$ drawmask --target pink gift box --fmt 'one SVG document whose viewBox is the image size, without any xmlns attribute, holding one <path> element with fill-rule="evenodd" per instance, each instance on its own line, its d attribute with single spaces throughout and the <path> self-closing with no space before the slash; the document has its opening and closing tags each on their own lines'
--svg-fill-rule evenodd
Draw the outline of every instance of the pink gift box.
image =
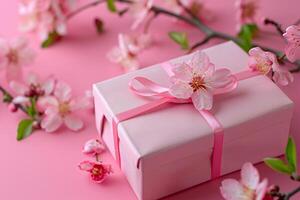
<svg viewBox="0 0 300 200">
<path fill-rule="evenodd" d="M 121 161 L 121 167 L 134 191 L 139 199 L 157 199 L 212 179 L 211 178 L 211 158 L 214 138 L 212 129 L 207 123 L 192 104 L 174 104 L 168 103 L 152 111 L 122 122 L 118 126 L 119 145 Z M 290 123 L 293 111 L 293 103 L 270 79 L 262 75 L 239 81 L 238 88 L 229 93 L 214 97 L 213 115 L 217 118 L 224 128 L 224 135 L 221 172 L 222 175 L 238 170 L 246 162 L 258 163 L 266 157 L 283 155 L 289 132 Z M 98 130 L 111 153 L 115 156 L 115 149 L 111 123 L 114 116 L 118 114 L 151 101 L 153 99 L 137 96 L 128 89 L 128 84 L 133 77 L 143 76 L 163 85 L 169 85 L 169 77 L 161 65 L 157 64 L 153 66 L 98 83 L 93 85 L 93 92 L 95 100 L 96 122 Z M 248 55 L 232 42 L 228 42 L 203 50 L 217 67 L 226 67 L 231 69 L 234 74 L 247 69 Z M 192 55 L 188 55 L 169 61 L 174 64 L 190 59 Z M 103 113 L 106 120 L 102 120 Z"/>
</svg>

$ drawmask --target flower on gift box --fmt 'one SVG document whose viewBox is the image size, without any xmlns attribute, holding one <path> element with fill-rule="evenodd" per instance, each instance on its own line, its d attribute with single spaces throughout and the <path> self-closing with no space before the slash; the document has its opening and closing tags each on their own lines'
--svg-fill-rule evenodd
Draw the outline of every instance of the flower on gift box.
<svg viewBox="0 0 300 200">
<path fill-rule="evenodd" d="M 250 163 L 245 163 L 242 168 L 241 171 L 241 179 L 242 180 L 238 181 L 234 179 L 227 179 L 223 181 L 221 186 L 220 189 L 222 195 L 224 199 L 229 200 L 263 200 L 270 199 L 270 197 L 267 193 L 267 187 L 268 183 L 267 179 L 263 179 L 262 183 L 260 180 L 259 174 L 256 168 Z"/>
<path fill-rule="evenodd" d="M 205 53 L 199 52 L 194 55 L 192 59 L 189 63 L 185 63 L 177 64 L 173 70 L 174 75 L 171 79 L 173 83 L 170 89 L 170 94 L 177 98 L 182 99 L 187 99 L 191 98 L 193 103 L 197 110 L 208 110 L 212 108 L 213 102 L 213 93 L 215 89 L 219 89 L 233 83 L 232 75 L 229 69 L 222 68 L 220 69 L 215 69 L 215 66 L 209 60 L 208 56 Z"/>
<path fill-rule="evenodd" d="M 78 165 L 79 169 L 90 173 L 91 179 L 97 183 L 100 183 L 104 181 L 106 177 L 112 173 L 111 165 L 103 164 L 98 162 L 84 161 Z"/>
<path fill-rule="evenodd" d="M 66 18 L 68 13 L 72 10 L 74 6 L 75 0 L 21 0 L 19 7 L 19 13 L 21 20 L 20 27 L 21 31 L 27 32 L 32 31 L 37 31 L 41 40 L 44 41 L 48 38 L 49 34 L 56 32 L 59 35 L 66 35 L 67 31 L 66 26 Z"/>
<path fill-rule="evenodd" d="M 82 151 L 84 154 L 95 155 L 101 154 L 101 153 L 105 151 L 105 146 L 97 139 L 90 139 L 92 140 L 88 140 L 85 144 Z"/>
<path fill-rule="evenodd" d="M 64 124 L 70 129 L 74 131 L 77 131 L 83 128 L 83 121 L 76 116 L 76 112 L 82 109 L 87 108 L 89 104 L 89 100 L 86 96 L 79 98 L 72 98 L 71 88 L 66 84 L 62 82 L 57 82 L 53 95 L 49 96 L 41 97 L 38 102 L 38 107 L 44 111 L 44 117 L 41 122 L 41 127 L 46 130 L 44 131 L 51 132 L 55 131 Z"/>
<path fill-rule="evenodd" d="M 164 1 L 168 7 L 168 9 L 172 10 L 174 13 L 179 14 L 184 14 L 185 12 L 185 11 L 184 7 L 188 9 L 192 14 L 199 17 L 200 19 L 205 20 L 211 20 L 213 17 L 213 15 L 211 11 L 207 9 L 204 3 L 198 0 L 179 0 L 181 1 L 175 0 L 164 0 Z"/>
<path fill-rule="evenodd" d="M 146 18 L 148 16 L 153 5 L 153 0 L 134 0 L 132 4 L 130 5 L 129 10 L 128 12 L 131 14 L 134 19 L 134 21 L 131 27 L 131 29 L 136 29 Z"/>
<path fill-rule="evenodd" d="M 274 74 L 272 78 L 277 83 L 283 85 L 287 85 L 291 82 L 293 81 L 293 77 L 291 73 L 287 70 L 281 67 L 278 62 L 276 57 L 273 53 L 264 51 L 260 48 L 256 47 L 249 50 L 249 60 L 248 65 L 252 70 L 261 72 L 263 74 L 267 74 L 272 70 Z"/>
<path fill-rule="evenodd" d="M 22 66 L 28 65 L 32 63 L 34 59 L 35 55 L 34 51 L 28 46 L 28 42 L 25 38 L 21 37 L 19 37 L 9 41 L 3 40 L 5 39 L 0 39 L 0 68 L 1 68 L 5 69 L 6 73 L 6 77 L 8 81 L 14 80 L 21 79 L 22 75 Z"/>
<path fill-rule="evenodd" d="M 43 82 L 40 81 L 38 76 L 34 73 L 30 73 L 27 77 L 27 78 L 25 83 L 15 80 L 16 81 L 11 81 L 9 84 L 11 88 L 17 95 L 13 100 L 12 102 L 15 104 L 21 104 L 25 103 L 25 104 L 30 102 L 30 98 L 33 97 L 37 97 L 46 96 L 50 95 L 53 91 L 55 86 L 55 80 L 54 78 L 50 78 Z"/>
<path fill-rule="evenodd" d="M 300 26 L 294 25 L 292 25 L 287 28 L 285 33 L 283 35 L 287 41 L 288 43 L 288 44 L 285 50 L 285 53 L 288 59 L 292 62 L 294 62 L 296 59 L 296 54 L 299 49 L 300 45 Z"/>
<path fill-rule="evenodd" d="M 123 34 L 119 34 L 118 37 L 119 46 L 112 49 L 107 55 L 110 61 L 121 65 L 124 67 L 125 71 L 131 71 L 135 70 L 139 68 L 139 63 L 137 59 L 137 54 L 147 47 L 148 47 L 151 42 L 151 38 L 149 34 L 143 34 L 136 36 L 131 36 Z"/>
<path fill-rule="evenodd" d="M 259 10 L 259 0 L 236 0 L 235 5 L 237 9 L 237 19 L 238 23 L 237 25 L 237 29 L 240 30 L 240 27 L 245 24 L 259 24 L 262 18 L 260 15 Z"/>
</svg>

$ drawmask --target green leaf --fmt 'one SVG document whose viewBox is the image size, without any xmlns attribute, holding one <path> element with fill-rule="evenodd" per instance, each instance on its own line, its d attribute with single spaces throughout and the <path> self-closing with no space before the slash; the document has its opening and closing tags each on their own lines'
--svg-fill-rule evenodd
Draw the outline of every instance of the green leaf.
<svg viewBox="0 0 300 200">
<path fill-rule="evenodd" d="M 35 117 L 37 113 L 36 104 L 36 100 L 32 98 L 30 99 L 31 101 L 31 105 L 27 108 L 27 112 L 30 117 L 34 118 Z"/>
<path fill-rule="evenodd" d="M 182 49 L 189 49 L 189 44 L 188 39 L 186 33 L 182 32 L 169 32 L 169 34 L 168 34 L 171 39 L 181 46 Z"/>
<path fill-rule="evenodd" d="M 288 165 L 284 163 L 281 159 L 273 158 L 265 158 L 264 160 L 265 164 L 274 170 L 278 172 L 290 175 L 292 175 L 293 171 L 293 169 Z"/>
<path fill-rule="evenodd" d="M 249 51 L 252 46 L 252 42 L 253 38 L 256 33 L 258 29 L 258 27 L 254 24 L 246 24 L 242 26 L 240 31 L 238 35 L 240 42 L 237 43 L 240 45 L 241 49 L 242 48 L 247 52 Z"/>
<path fill-rule="evenodd" d="M 106 0 L 107 4 L 107 8 L 112 12 L 116 12 L 117 11 L 115 3 L 115 0 Z"/>
<path fill-rule="evenodd" d="M 289 165 L 293 170 L 293 172 L 296 172 L 297 168 L 297 157 L 296 146 L 294 140 L 290 137 L 288 141 L 288 143 L 286 147 L 286 150 L 285 155 Z"/>
<path fill-rule="evenodd" d="M 61 37 L 56 31 L 52 31 L 54 32 L 49 33 L 48 38 L 44 41 L 42 42 L 41 46 L 42 48 L 46 48 L 54 44 L 61 39 Z"/>
<path fill-rule="evenodd" d="M 102 20 L 98 18 L 95 18 L 94 23 L 98 34 L 99 33 L 100 34 L 104 32 L 104 24 Z"/>
<path fill-rule="evenodd" d="M 31 119 L 25 119 L 21 121 L 18 126 L 17 135 L 17 140 L 19 141 L 23 139 L 31 134 L 33 130 L 33 120 Z"/>
</svg>

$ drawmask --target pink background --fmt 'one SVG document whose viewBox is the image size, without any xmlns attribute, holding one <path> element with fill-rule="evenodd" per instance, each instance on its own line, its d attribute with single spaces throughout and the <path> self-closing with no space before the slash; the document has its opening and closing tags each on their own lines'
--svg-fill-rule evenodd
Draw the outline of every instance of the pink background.
<svg viewBox="0 0 300 200">
<path fill-rule="evenodd" d="M 20 113 L 15 115 L 8 112 L 5 105 L 0 104 L 0 126 L 1 130 L 0 139 L 0 195 L 1 199 L 60 199 L 132 199 L 136 198 L 124 177 L 117 167 L 111 156 L 107 153 L 103 155 L 103 160 L 113 164 L 114 174 L 101 185 L 92 183 L 87 175 L 77 169 L 77 164 L 85 158 L 81 153 L 82 144 L 90 138 L 94 138 L 97 134 L 92 113 L 87 113 L 84 117 L 86 124 L 86 128 L 77 134 L 64 128 L 53 134 L 48 134 L 40 131 L 35 133 L 27 139 L 21 142 L 16 141 L 16 129 L 18 121 L 24 116 Z M 75 95 L 80 95 L 94 83 L 121 74 L 123 70 L 118 66 L 110 63 L 106 58 L 106 52 L 116 44 L 116 37 L 118 32 L 127 32 L 131 21 L 128 17 L 122 18 L 107 12 L 105 6 L 101 5 L 77 16 L 69 22 L 69 34 L 62 42 L 46 50 L 40 50 L 36 62 L 29 70 L 33 70 L 43 76 L 53 74 L 59 79 L 67 82 L 73 87 Z M 196 41 L 200 36 L 199 32 L 187 26 L 179 25 L 175 23 L 169 23 L 171 19 L 162 16 L 150 27 L 156 39 L 156 44 L 140 56 L 142 66 L 146 66 L 166 60 L 184 54 L 179 48 L 167 38 L 166 33 L 171 30 L 187 30 L 192 41 Z M 264 15 L 281 22 L 285 26 L 294 22 L 300 18 L 298 9 L 299 5 L 299 0 L 289 0 L 284 2 L 277 0 L 262 0 Z M 207 6 L 216 14 L 216 20 L 210 23 L 212 27 L 233 34 L 235 29 L 234 1 L 207 0 Z M 10 38 L 19 35 L 17 27 L 18 22 L 17 9 L 17 1 L 0 1 L 0 36 Z M 170 200 L 197 199 L 221 199 L 219 188 L 221 179 L 200 185 L 166 198 Z M 297 135 L 300 130 L 299 120 L 300 116 L 300 73 L 297 73 L 293 84 L 283 89 L 290 98 L 295 102 L 296 107 L 291 132 L 300 147 L 300 136 Z M 283 191 L 288 191 L 297 185 L 285 176 L 274 172 L 261 163 L 258 167 L 263 177 L 268 177 L 272 184 L 280 184 Z M 275 33 L 259 37 L 258 42 L 270 45 L 275 48 L 283 48 L 284 44 Z M 92 21 L 97 16 L 105 20 L 106 33 L 100 35 L 96 34 Z M 226 178 L 231 177 L 238 178 L 240 173 L 234 173 L 226 176 Z M 214 41 L 205 46 L 210 46 L 220 41 Z M 2 72 L 0 83 L 4 83 Z M 267 29 L 268 33 L 274 29 Z M 35 40 L 35 48 L 37 44 Z"/>
</svg>

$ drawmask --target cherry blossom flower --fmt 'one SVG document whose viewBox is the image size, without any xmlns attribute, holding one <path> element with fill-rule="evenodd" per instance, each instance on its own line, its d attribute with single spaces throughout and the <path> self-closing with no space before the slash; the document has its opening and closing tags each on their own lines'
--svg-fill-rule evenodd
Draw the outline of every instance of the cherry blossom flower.
<svg viewBox="0 0 300 200">
<path fill-rule="evenodd" d="M 287 41 L 288 43 L 288 44 L 285 50 L 285 53 L 288 59 L 292 62 L 293 62 L 296 60 L 297 50 L 299 50 L 300 44 L 300 26 L 294 25 L 292 25 L 287 28 L 285 33 L 283 35 Z"/>
<path fill-rule="evenodd" d="M 208 9 L 206 7 L 204 3 L 198 0 L 180 0 L 180 5 L 178 0 L 164 0 L 164 1 L 169 9 L 173 11 L 174 13 L 183 15 L 184 13 L 185 15 L 185 11 L 184 7 L 190 10 L 193 15 L 198 16 L 201 20 L 205 20 L 209 21 L 209 20 L 213 19 L 213 15 L 211 11 Z"/>
<path fill-rule="evenodd" d="M 275 82 L 281 85 L 287 85 L 291 82 L 293 81 L 293 77 L 291 73 L 287 70 L 283 69 L 279 64 L 276 57 L 273 53 L 264 51 L 260 48 L 256 47 L 249 50 L 249 58 L 248 65 L 252 70 L 261 72 L 263 74 L 268 74 L 271 70 L 274 72 L 273 79 Z"/>
<path fill-rule="evenodd" d="M 183 99 L 187 99 L 191 98 L 193 103 L 197 110 L 201 110 L 205 109 L 208 110 L 212 108 L 213 102 L 213 94 L 214 90 L 225 87 L 233 83 L 233 79 L 230 70 L 223 68 L 219 69 L 215 69 L 215 66 L 210 62 L 208 57 L 205 53 L 197 52 L 189 63 L 185 63 L 179 64 L 173 69 L 174 76 L 171 78 L 173 83 L 170 89 L 169 93 L 177 98 Z"/>
<path fill-rule="evenodd" d="M 234 179 L 227 179 L 223 181 L 221 187 L 220 186 L 221 193 L 224 199 L 229 200 L 265 200 L 267 189 L 268 182 L 266 178 L 261 182 L 259 182 L 259 174 L 256 168 L 250 163 L 245 163 L 242 168 L 241 171 L 241 179 L 242 180 L 238 181 Z"/>
<path fill-rule="evenodd" d="M 89 103 L 89 99 L 85 96 L 80 98 L 72 98 L 71 89 L 69 86 L 62 82 L 57 82 L 54 92 L 54 95 L 50 96 L 42 97 L 38 102 L 38 107 L 44 111 L 44 117 L 41 122 L 41 127 L 47 132 L 53 132 L 55 131 L 64 124 L 70 129 L 74 131 L 77 131 L 83 128 L 83 121 L 76 117 L 76 112 L 86 108 Z"/>
<path fill-rule="evenodd" d="M 83 161 L 78 165 L 79 169 L 90 173 L 91 179 L 97 183 L 100 183 L 104 181 L 106 177 L 112 173 L 112 171 L 111 166 L 106 164 L 98 163 L 100 162 Z"/>
<path fill-rule="evenodd" d="M 67 31 L 66 26 L 66 19 L 67 15 L 74 7 L 75 0 L 21 0 L 19 7 L 19 13 L 21 20 L 20 27 L 21 31 L 28 32 L 33 31 L 37 31 L 41 40 L 43 41 L 47 39 L 49 34 L 55 32 L 60 35 L 66 35 Z"/>
<path fill-rule="evenodd" d="M 110 61 L 121 65 L 124 67 L 125 71 L 131 71 L 135 70 L 139 68 L 139 63 L 136 57 L 139 52 L 145 48 L 148 47 L 151 42 L 151 38 L 150 35 L 146 34 L 142 34 L 138 36 L 131 36 L 123 34 L 119 34 L 118 37 L 119 46 L 112 49 L 107 55 Z"/>
<path fill-rule="evenodd" d="M 236 0 L 235 5 L 237 9 L 237 19 L 238 23 L 237 25 L 237 29 L 240 30 L 240 27 L 244 24 L 258 24 L 262 22 L 263 21 L 261 15 L 260 17 L 259 8 L 259 0 Z"/>
<path fill-rule="evenodd" d="M 53 92 L 55 84 L 55 80 L 54 78 L 50 78 L 43 82 L 40 81 L 38 76 L 34 73 L 30 73 L 27 77 L 26 81 L 25 83 L 17 81 L 12 81 L 9 83 L 10 87 L 17 95 L 13 100 L 13 103 L 18 104 L 29 103 L 31 97 L 36 97 L 47 96 L 51 94 Z"/>
<path fill-rule="evenodd" d="M 0 38 L 0 70 L 1 68 L 5 69 L 6 73 L 6 77 L 8 82 L 12 80 L 14 80 L 21 79 L 22 75 L 22 66 L 25 66 L 30 64 L 33 62 L 35 55 L 34 51 L 28 46 L 28 42 L 25 38 L 21 37 L 18 37 L 18 38 L 7 41 L 3 39 Z"/>
<path fill-rule="evenodd" d="M 131 14 L 134 19 L 134 21 L 131 27 L 131 29 L 136 29 L 146 18 L 150 12 L 151 9 L 153 5 L 153 0 L 134 0 L 130 7 L 128 12 Z"/>
<path fill-rule="evenodd" d="M 88 140 L 85 144 L 82 151 L 84 154 L 95 155 L 100 154 L 105 151 L 105 146 L 97 139 L 90 139 L 92 140 Z"/>
</svg>

